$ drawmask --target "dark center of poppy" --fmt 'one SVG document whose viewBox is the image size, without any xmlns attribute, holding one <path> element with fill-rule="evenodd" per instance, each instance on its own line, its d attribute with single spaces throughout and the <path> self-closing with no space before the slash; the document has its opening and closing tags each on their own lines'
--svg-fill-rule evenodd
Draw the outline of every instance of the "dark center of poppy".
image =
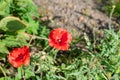
<svg viewBox="0 0 120 80">
<path fill-rule="evenodd" d="M 23 54 L 19 54 L 17 58 L 15 59 L 18 61 L 23 59 L 24 55 Z"/>
<path fill-rule="evenodd" d="M 57 39 L 58 43 L 61 43 L 63 41 L 61 39 Z"/>
</svg>

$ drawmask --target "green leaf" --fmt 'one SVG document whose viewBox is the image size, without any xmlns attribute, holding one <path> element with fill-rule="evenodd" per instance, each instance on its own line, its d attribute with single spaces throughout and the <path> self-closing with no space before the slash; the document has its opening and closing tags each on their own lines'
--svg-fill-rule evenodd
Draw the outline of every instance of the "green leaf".
<svg viewBox="0 0 120 80">
<path fill-rule="evenodd" d="M 22 36 L 23 35 L 12 36 L 8 35 L 3 41 L 6 45 L 6 47 L 12 47 L 25 46 L 23 45 L 27 44 L 26 39 L 24 35 Z"/>
<path fill-rule="evenodd" d="M 28 26 L 26 24 L 18 18 L 16 17 L 14 17 L 10 16 L 12 17 L 7 17 L 3 18 L 0 22 L 0 29 L 4 31 L 8 31 L 12 32 L 24 29 Z"/>
<path fill-rule="evenodd" d="M 5 7 L 6 9 L 7 3 L 5 1 L 1 1 L 0 4 L 1 4 L 0 7 L 0 11 L 4 11 Z"/>
<path fill-rule="evenodd" d="M 6 44 L 2 41 L 0 41 L 0 53 L 9 53 L 8 49 L 6 48 Z"/>
<path fill-rule="evenodd" d="M 18 72 L 16 76 L 15 75 L 15 80 L 20 80 L 22 77 L 22 67 L 20 67 L 16 70 L 18 70 Z"/>
<path fill-rule="evenodd" d="M 0 79 L 1 80 L 14 80 L 9 77 L 3 77 L 1 78 Z"/>
<path fill-rule="evenodd" d="M 7 15 L 6 10 L 9 10 L 7 9 L 8 5 L 6 1 L 1 1 L 0 4 L 0 15 L 4 16 Z"/>
<path fill-rule="evenodd" d="M 34 72 L 28 68 L 28 69 L 25 70 L 25 78 L 27 79 L 33 76 L 35 76 Z"/>
<path fill-rule="evenodd" d="M 33 34 L 31 33 L 35 34 L 38 34 L 39 22 L 34 21 L 31 19 L 29 19 L 29 25 L 26 30 L 28 31 L 26 32 Z"/>
</svg>

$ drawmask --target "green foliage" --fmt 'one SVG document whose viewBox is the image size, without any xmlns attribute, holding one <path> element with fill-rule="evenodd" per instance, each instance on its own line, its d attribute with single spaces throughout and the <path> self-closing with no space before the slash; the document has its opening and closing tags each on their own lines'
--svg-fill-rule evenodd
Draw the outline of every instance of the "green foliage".
<svg viewBox="0 0 120 80">
<path fill-rule="evenodd" d="M 14 80 L 9 77 L 3 77 L 1 78 L 0 79 L 1 80 Z"/>
<path fill-rule="evenodd" d="M 115 5 L 116 7 L 114 11 L 114 15 L 116 16 L 120 16 L 119 12 L 120 14 L 120 2 L 119 2 Z"/>
<path fill-rule="evenodd" d="M 1 0 L 0 2 L 0 6 L 2 6 L 0 10 L 0 19 L 4 18 L 6 16 L 10 15 L 18 17 L 30 25 L 27 26 L 31 28 L 27 29 L 27 32 L 35 34 L 37 34 L 37 30 L 39 26 L 38 25 L 39 22 L 34 20 L 34 18 L 38 18 L 39 16 L 37 12 L 37 8 L 33 2 L 32 0 Z M 2 8 L 3 7 L 5 8 Z"/>
<path fill-rule="evenodd" d="M 38 21 L 39 16 L 37 12 L 37 9 L 32 0 L 1 0 L 0 3 L 0 55 L 0 66 L 4 66 L 3 69 L 1 67 L 0 70 L 0 80 L 23 80 L 21 79 L 30 80 L 119 80 L 120 78 L 120 47 L 120 29 L 118 32 L 114 32 L 114 30 L 105 30 L 105 37 L 104 39 L 100 38 L 100 42 L 99 44 L 95 44 L 96 40 L 94 39 L 93 43 L 92 43 L 86 33 L 83 38 L 84 38 L 85 48 L 83 49 L 76 47 L 75 43 L 77 44 L 78 42 L 82 40 L 82 39 L 75 40 L 73 44 L 72 42 L 72 47 L 67 51 L 59 51 L 55 49 L 51 49 L 51 47 L 49 47 L 47 39 L 50 31 L 47 27 L 40 24 L 39 19 Z M 9 64 L 7 59 L 6 59 L 8 55 L 10 50 L 15 48 L 16 47 L 21 47 L 23 46 L 26 45 L 30 46 L 31 52 L 31 56 L 30 65 L 26 67 L 24 66 L 21 67 L 17 69 L 14 68 Z M 115 4 L 117 5 L 115 10 L 119 12 L 119 5 Z M 12 17 L 9 16 L 11 15 Z"/>
<path fill-rule="evenodd" d="M 37 36 L 39 36 L 43 38 L 47 39 L 50 31 L 46 26 L 39 26 L 38 32 Z M 39 39 L 37 40 L 36 41 L 36 46 L 40 46 L 40 45 L 44 48 L 48 47 L 48 42 L 44 40 Z M 49 49 L 48 48 L 48 50 L 49 50 Z"/>
<path fill-rule="evenodd" d="M 113 15 L 115 17 L 119 17 L 120 16 L 119 12 L 120 14 L 120 1 L 118 0 L 109 0 L 104 2 L 107 2 L 107 4 L 104 4 L 104 10 L 108 15 L 111 11 L 114 4 L 115 7 Z"/>
<path fill-rule="evenodd" d="M 88 53 L 80 50 L 81 49 L 76 49 L 69 52 L 68 55 L 69 55 L 68 57 L 64 55 L 66 52 L 63 53 L 63 58 L 62 56 L 58 56 L 58 57 L 54 59 L 53 57 L 56 56 L 55 53 L 54 49 L 52 53 L 51 52 L 52 50 L 49 53 L 43 52 L 36 53 L 36 55 L 32 56 L 35 61 L 31 61 L 36 63 L 37 69 L 35 73 L 40 75 L 35 78 L 39 78 L 41 80 L 76 80 L 85 80 L 89 79 L 94 80 L 106 80 L 113 79 L 119 80 L 119 73 L 120 75 L 119 69 L 120 63 L 119 65 L 120 59 L 120 55 L 118 52 L 119 48 L 119 44 L 120 42 L 118 33 L 116 33 L 112 30 L 105 30 L 106 38 L 104 41 L 102 38 L 101 43 L 101 45 L 99 45 L 99 50 L 97 53 L 93 51 L 90 50 L 95 48 L 91 45 L 94 45 L 87 39 L 90 39 L 86 37 L 87 44 L 89 45 L 87 47 L 90 51 Z M 60 53 L 56 54 L 58 55 L 60 55 Z M 77 56 L 73 56 L 77 54 Z M 51 54 L 53 53 L 54 53 L 53 55 Z"/>
<path fill-rule="evenodd" d="M 31 18 L 30 17 L 28 21 L 29 23 L 29 24 L 26 30 L 29 34 L 38 34 L 39 24 L 39 22 L 37 21 L 35 21 Z"/>
<path fill-rule="evenodd" d="M 9 52 L 7 48 L 6 49 L 6 44 L 2 41 L 0 41 L 0 53 L 8 53 Z"/>
<path fill-rule="evenodd" d="M 8 46 L 10 48 L 15 47 L 22 46 L 26 44 L 27 44 L 26 41 L 28 39 L 24 38 L 25 36 L 21 34 L 19 34 L 24 32 L 19 31 L 24 29 L 28 26 L 18 18 L 14 17 L 6 17 L 4 18 L 0 21 L 0 31 L 4 31 L 4 32 L 0 40 L 1 45 L 0 46 L 1 50 L 0 48 L 0 53 L 8 53 Z M 15 33 L 18 32 L 19 32 L 19 33 Z"/>
<path fill-rule="evenodd" d="M 10 3 L 13 1 L 11 0 L 0 0 L 0 20 L 2 16 L 3 17 L 10 15 L 9 12 L 10 14 Z"/>
<path fill-rule="evenodd" d="M 0 58 L 4 61 L 6 56 L 1 56 L 4 55 L 8 54 L 10 50 L 16 47 L 21 47 L 25 45 L 28 45 L 27 41 L 29 40 L 29 35 L 25 35 L 28 33 L 25 33 L 25 32 L 29 26 L 28 24 L 30 24 L 30 27 L 32 23 L 28 21 L 31 19 L 32 19 L 31 22 L 32 20 L 33 22 L 32 16 L 37 15 L 33 13 L 36 13 L 36 8 L 33 3 L 32 0 L 30 0 L 26 1 L 26 0 L 0 0 L 0 27 L 0 44 L 1 42 L 0 47 L 1 48 L 0 51 L 1 55 Z M 36 27 L 35 29 L 33 27 L 34 30 L 31 30 L 31 33 L 35 33 L 35 30 L 36 30 L 37 31 Z M 35 25 L 32 25 L 32 27 L 37 26 L 39 25 L 35 23 Z M 28 11 L 25 11 L 23 14 L 23 10 L 26 10 Z M 32 5 L 33 7 L 30 10 L 30 8 Z M 23 6 L 24 2 L 25 1 L 25 7 L 24 4 Z M 20 13 L 19 11 L 20 9 Z M 21 7 L 22 6 L 24 7 Z"/>
<path fill-rule="evenodd" d="M 32 33 L 33 34 L 37 34 L 37 31 L 39 26 L 39 22 L 34 20 L 34 17 L 36 20 L 39 16 L 37 12 L 37 8 L 33 2 L 32 0 L 13 0 L 13 4 L 12 2 L 10 9 L 10 14 L 13 14 L 11 15 L 19 17 L 30 25 L 27 26 L 30 27 L 26 29 L 27 32 L 31 34 Z"/>
<path fill-rule="evenodd" d="M 12 14 L 18 16 L 23 19 L 29 20 L 28 19 L 30 18 L 34 16 L 34 17 L 38 17 L 37 9 L 32 0 L 12 0 L 13 2 L 11 5 L 11 11 L 10 9 L 11 13 Z"/>
<path fill-rule="evenodd" d="M 34 71 L 31 70 L 30 67 L 27 68 L 23 66 L 23 67 L 18 68 L 18 72 L 16 76 L 15 75 L 15 80 L 19 80 L 23 78 L 23 74 L 24 76 L 25 74 L 24 79 L 29 79 L 31 77 L 35 76 Z"/>
<path fill-rule="evenodd" d="M 106 30 L 106 40 L 105 41 L 101 40 L 101 44 L 102 42 L 101 47 L 101 53 L 97 56 L 101 57 L 101 64 L 104 65 L 105 69 L 104 69 L 106 74 L 109 80 L 110 79 L 115 79 L 115 78 L 113 77 L 118 75 L 118 73 L 116 73 L 116 70 L 118 70 L 120 65 L 119 63 L 120 61 L 119 57 L 120 59 L 120 54 L 119 56 L 118 51 L 120 48 L 119 49 L 120 39 L 119 41 L 120 35 L 119 37 L 118 33 L 116 33 L 112 30 Z M 116 79 L 118 79 L 120 78 L 118 77 L 116 77 Z M 113 74 L 114 72 L 114 76 Z"/>
</svg>

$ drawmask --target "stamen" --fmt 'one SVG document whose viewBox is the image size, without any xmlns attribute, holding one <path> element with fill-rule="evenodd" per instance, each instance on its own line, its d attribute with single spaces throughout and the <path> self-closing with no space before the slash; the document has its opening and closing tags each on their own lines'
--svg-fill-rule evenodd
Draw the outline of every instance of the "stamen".
<svg viewBox="0 0 120 80">
<path fill-rule="evenodd" d="M 56 40 L 60 43 L 61 43 L 61 39 Z"/>
</svg>

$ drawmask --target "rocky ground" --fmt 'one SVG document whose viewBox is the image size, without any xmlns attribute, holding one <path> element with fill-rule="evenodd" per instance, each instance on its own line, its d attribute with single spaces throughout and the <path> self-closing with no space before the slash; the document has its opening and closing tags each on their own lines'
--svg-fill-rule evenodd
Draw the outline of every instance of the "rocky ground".
<svg viewBox="0 0 120 80">
<path fill-rule="evenodd" d="M 48 27 L 52 28 L 59 27 L 65 28 L 71 32 L 74 38 L 76 38 L 85 33 L 90 34 L 88 35 L 93 35 L 93 34 L 101 36 L 103 36 L 103 29 L 106 28 L 107 28 L 108 24 L 109 17 L 104 13 L 100 10 L 103 8 L 102 4 L 101 4 L 96 0 L 34 0 L 35 4 L 39 7 L 39 13 L 41 14 L 42 18 L 40 20 L 44 21 L 49 20 L 50 22 L 48 23 Z"/>
</svg>

